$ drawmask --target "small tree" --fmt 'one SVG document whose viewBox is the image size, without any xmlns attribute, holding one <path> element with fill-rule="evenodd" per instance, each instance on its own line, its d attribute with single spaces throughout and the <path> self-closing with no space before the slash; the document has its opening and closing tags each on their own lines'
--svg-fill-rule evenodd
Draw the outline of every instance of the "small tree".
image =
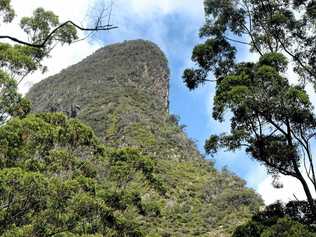
<svg viewBox="0 0 316 237">
<path fill-rule="evenodd" d="M 38 8 L 33 12 L 33 16 L 22 18 L 20 24 L 21 29 L 27 34 L 29 41 L 24 41 L 9 35 L 0 35 L 0 39 L 10 40 L 14 45 L 7 43 L 0 42 L 0 125 L 5 122 L 9 116 L 20 115 L 25 115 L 30 109 L 30 103 L 19 94 L 17 92 L 17 85 L 29 74 L 39 69 L 45 72 L 47 68 L 42 63 L 43 59 L 47 58 L 56 44 L 70 44 L 78 40 L 77 29 L 84 31 L 89 31 L 93 32 L 103 30 L 110 30 L 116 27 L 108 23 L 104 25 L 105 10 L 103 9 L 92 27 L 83 27 L 70 20 L 60 24 L 58 16 L 51 11 L 47 11 L 42 8 Z M 2 0 L 0 3 L 0 18 L 3 24 L 11 23 L 15 16 L 15 12 L 11 5 L 11 0 Z"/>
<path fill-rule="evenodd" d="M 311 216 L 307 213 L 304 212 L 309 209 L 307 201 L 291 201 L 285 206 L 280 202 L 267 206 L 265 210 L 261 212 L 254 215 L 248 223 L 246 223 L 236 228 L 232 236 L 233 237 L 250 237 L 259 236 L 270 237 L 274 236 L 283 237 L 316 237 L 316 230 L 314 225 L 310 225 L 313 221 Z"/>
<path fill-rule="evenodd" d="M 304 88 L 307 80 L 315 84 L 316 80 L 315 62 L 316 56 L 316 2 L 312 0 L 293 1 L 251 0 L 205 0 L 206 22 L 200 33 L 201 37 L 207 37 L 206 42 L 194 47 L 192 59 L 199 67 L 185 70 L 183 77 L 188 87 L 192 89 L 208 81 L 208 73 L 214 73 L 216 84 L 216 93 L 214 98 L 213 117 L 221 123 L 224 119 L 224 112 L 231 112 L 232 116 L 230 121 L 231 129 L 230 134 L 214 135 L 207 140 L 205 148 L 209 154 L 213 154 L 220 148 L 235 150 L 245 147 L 247 152 L 254 158 L 265 165 L 270 173 L 277 177 L 281 174 L 291 176 L 299 180 L 303 187 L 310 207 L 310 211 L 316 220 L 316 204 L 312 196 L 312 189 L 316 190 L 316 179 L 311 147 L 311 143 L 316 133 L 316 118 L 313 112 L 313 107 Z M 260 60 L 256 63 L 236 63 L 235 57 L 237 50 L 231 43 L 244 44 L 249 45 L 251 51 L 260 54 Z M 294 70 L 302 81 L 301 85 L 291 85 L 287 77 L 288 57 L 294 66 Z M 303 176 L 302 169 L 305 169 L 307 177 Z"/>
</svg>

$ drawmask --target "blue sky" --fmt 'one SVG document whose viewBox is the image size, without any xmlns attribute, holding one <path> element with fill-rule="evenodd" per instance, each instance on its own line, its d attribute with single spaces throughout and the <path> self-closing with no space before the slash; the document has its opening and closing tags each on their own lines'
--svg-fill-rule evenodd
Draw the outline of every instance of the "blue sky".
<svg viewBox="0 0 316 237">
<path fill-rule="evenodd" d="M 184 1 L 178 5 L 169 1 L 158 3 L 147 3 L 150 1 L 130 1 L 130 5 L 126 1 L 114 1 L 112 23 L 120 27 L 119 29 L 97 35 L 96 38 L 107 44 L 133 39 L 144 39 L 152 41 L 159 45 L 166 55 L 168 59 L 171 71 L 170 90 L 170 112 L 180 116 L 180 122 L 187 126 L 185 130 L 190 138 L 196 142 L 201 152 L 204 153 L 203 145 L 208 136 L 215 133 L 220 133 L 229 128 L 227 123 L 221 124 L 211 119 L 212 99 L 214 92 L 214 84 L 206 84 L 198 89 L 190 92 L 185 86 L 182 80 L 182 74 L 184 69 L 193 65 L 190 59 L 193 47 L 202 40 L 198 36 L 199 29 L 204 22 L 203 2 L 201 0 L 189 1 Z M 216 167 L 220 169 L 225 166 L 240 176 L 246 179 L 250 175 L 249 171 L 258 165 L 252 161 L 242 152 L 232 153 L 222 152 L 211 159 L 216 159 Z M 239 56 L 243 56 L 246 51 L 246 48 L 240 48 Z M 248 182 L 249 186 L 256 188 L 256 182 Z M 143 8 L 139 9 L 140 2 L 143 4 Z"/>
<path fill-rule="evenodd" d="M 207 84 L 194 91 L 189 91 L 185 86 L 182 80 L 182 74 L 184 69 L 188 67 L 194 66 L 190 60 L 193 47 L 203 40 L 198 35 L 200 27 L 204 24 L 204 15 L 203 0 L 114 0 L 111 22 L 120 28 L 105 34 L 97 35 L 97 39 L 106 44 L 114 43 L 132 39 L 144 39 L 152 41 L 158 45 L 165 53 L 168 59 L 171 71 L 170 92 L 170 112 L 180 116 L 180 122 L 187 126 L 186 131 L 189 137 L 193 139 L 202 153 L 204 153 L 203 144 L 210 134 L 217 134 L 230 130 L 227 122 L 221 124 L 211 118 L 212 108 L 212 99 L 214 95 L 214 84 Z M 247 185 L 255 189 L 260 193 L 267 204 L 275 201 L 279 199 L 286 201 L 293 199 L 293 192 L 300 198 L 305 198 L 299 185 L 290 178 L 286 177 L 282 177 L 282 181 L 284 185 L 284 189 L 274 189 L 271 184 L 272 180 L 271 177 L 267 176 L 265 168 L 254 161 L 242 151 L 234 152 L 236 153 L 221 151 L 214 158 L 208 157 L 206 158 L 215 160 L 215 164 L 218 169 L 226 167 L 247 181 Z M 237 59 L 239 61 L 257 60 L 257 56 L 250 54 L 248 49 L 245 45 L 235 44 L 238 50 Z"/>
<path fill-rule="evenodd" d="M 25 93 L 35 83 L 48 76 L 57 73 L 64 68 L 81 60 L 97 49 L 106 45 L 133 39 L 146 39 L 154 42 L 164 51 L 168 59 L 171 71 L 170 92 L 170 112 L 180 116 L 180 122 L 186 125 L 186 131 L 189 137 L 193 139 L 202 153 L 204 153 L 203 147 L 205 139 L 211 134 L 226 132 L 229 128 L 227 123 L 220 124 L 211 118 L 212 104 L 212 99 L 214 95 L 214 84 L 207 84 L 194 91 L 190 91 L 185 87 L 181 77 L 184 69 L 193 65 L 190 59 L 193 47 L 202 40 L 198 38 L 198 32 L 204 21 L 203 0 L 113 0 L 113 6 L 111 18 L 111 23 L 120 27 L 108 32 L 101 32 L 88 41 L 84 41 L 65 47 L 57 47 L 53 50 L 51 58 L 45 61 L 49 70 L 44 76 L 37 72 L 28 78 L 20 85 L 20 92 Z M 256 189 L 268 204 L 279 199 L 286 201 L 292 199 L 294 193 L 299 197 L 304 197 L 299 185 L 290 178 L 282 178 L 285 188 L 281 190 L 274 189 L 271 185 L 271 177 L 267 176 L 265 169 L 256 162 L 251 160 L 243 151 L 234 153 L 222 151 L 213 158 L 218 169 L 226 166 L 232 171 L 246 180 L 248 186 Z M 56 0 L 52 1 L 42 0 L 11 0 L 18 16 L 30 15 L 35 8 L 40 6 L 53 11 L 59 15 L 61 21 L 72 20 L 79 22 L 85 22 L 92 17 L 101 4 L 109 5 L 110 0 L 76 0 L 75 10 L 72 1 Z M 247 48 L 242 45 L 235 45 L 238 49 L 238 61 L 255 60 L 256 56 L 249 54 Z M 19 29 L 16 20 L 16 27 L 1 25 L 0 30 L 7 33 L 23 39 L 24 35 Z"/>
</svg>

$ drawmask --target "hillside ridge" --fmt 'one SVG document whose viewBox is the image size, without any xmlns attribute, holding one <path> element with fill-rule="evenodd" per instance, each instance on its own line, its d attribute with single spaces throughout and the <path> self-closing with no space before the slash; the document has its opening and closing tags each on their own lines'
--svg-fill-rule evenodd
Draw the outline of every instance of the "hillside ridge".
<svg viewBox="0 0 316 237">
<path fill-rule="evenodd" d="M 159 153 L 159 157 L 190 160 L 191 159 L 200 159 L 201 157 L 194 144 L 179 127 L 176 117 L 168 115 L 169 75 L 168 61 L 162 51 L 152 42 L 141 40 L 134 40 L 108 46 L 100 49 L 82 61 L 64 70 L 60 73 L 40 82 L 33 87 L 27 95 L 33 103 L 33 112 L 66 112 L 69 116 L 76 107 L 81 109 L 75 112 L 75 116 L 90 125 L 104 142 L 118 147 L 127 146 L 146 147 L 151 156 L 155 156 Z M 166 151 L 164 155 L 160 154 L 162 146 Z M 187 151 L 186 155 L 183 151 Z"/>
<path fill-rule="evenodd" d="M 193 141 L 189 139 L 179 124 L 177 117 L 168 113 L 169 79 L 169 73 L 168 62 L 163 52 L 152 42 L 141 40 L 134 40 L 107 46 L 98 50 L 82 61 L 36 84 L 26 96 L 32 101 L 33 112 L 63 112 L 79 119 L 93 128 L 95 132 L 102 142 L 111 147 L 132 147 L 137 148 L 156 161 L 155 172 L 166 188 L 166 194 L 162 196 L 156 193 L 143 193 L 143 200 L 155 200 L 160 206 L 162 211 L 160 216 L 140 218 L 144 231 L 150 236 L 229 236 L 235 227 L 245 222 L 262 204 L 261 198 L 252 190 L 245 187 L 245 182 L 235 175 L 226 170 L 217 172 L 212 163 L 203 158 Z"/>
</svg>

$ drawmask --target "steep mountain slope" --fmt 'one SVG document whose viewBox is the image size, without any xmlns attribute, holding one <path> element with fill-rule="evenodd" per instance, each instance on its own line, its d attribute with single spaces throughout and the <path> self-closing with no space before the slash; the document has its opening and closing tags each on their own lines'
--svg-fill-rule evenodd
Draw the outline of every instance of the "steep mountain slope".
<svg viewBox="0 0 316 237">
<path fill-rule="evenodd" d="M 99 50 L 79 63 L 64 70 L 60 73 L 45 80 L 35 85 L 27 95 L 33 105 L 33 112 L 52 112 L 61 111 L 78 118 L 92 127 L 102 142 L 111 147 L 137 147 L 144 154 L 155 159 L 155 172 L 163 184 L 165 192 L 161 193 L 154 191 L 149 192 L 144 189 L 141 197 L 143 201 L 150 200 L 156 202 L 159 207 L 159 215 L 148 214 L 137 217 L 143 228 L 143 232 L 151 236 L 228 236 L 236 226 L 246 221 L 251 215 L 262 203 L 261 199 L 252 190 L 245 188 L 245 182 L 227 171 L 217 172 L 211 163 L 204 160 L 197 150 L 193 142 L 185 136 L 175 117 L 168 114 L 168 97 L 169 71 L 166 58 L 159 48 L 151 42 L 137 40 L 109 46 Z M 138 180 L 133 187 L 142 187 L 142 181 Z"/>
</svg>

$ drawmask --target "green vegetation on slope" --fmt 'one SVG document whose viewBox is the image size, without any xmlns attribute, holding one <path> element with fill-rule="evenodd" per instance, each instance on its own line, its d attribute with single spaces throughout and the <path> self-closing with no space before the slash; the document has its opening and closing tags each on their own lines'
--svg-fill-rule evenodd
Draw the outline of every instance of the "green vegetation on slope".
<svg viewBox="0 0 316 237">
<path fill-rule="evenodd" d="M 316 230 L 315 225 L 311 225 L 314 220 L 309 205 L 307 201 L 291 201 L 285 205 L 279 202 L 270 205 L 265 208 L 265 210 L 258 213 L 254 215 L 250 221 L 243 225 L 237 227 L 232 236 L 235 237 L 316 237 Z"/>
<path fill-rule="evenodd" d="M 101 49 L 81 62 L 35 85 L 27 95 L 31 99 L 34 112 L 50 111 L 55 110 L 65 112 L 69 112 L 71 105 L 80 105 L 78 118 L 90 125 L 96 133 L 105 143 L 117 146 L 136 146 L 147 150 L 150 155 L 159 158 L 185 160 L 201 159 L 192 141 L 189 140 L 179 127 L 167 113 L 168 94 L 169 72 L 167 61 L 160 49 L 152 43 L 141 40 L 112 45 Z"/>
<path fill-rule="evenodd" d="M 257 208 L 260 203 L 254 192 L 243 188 L 244 182 L 227 172 L 219 173 L 202 162 L 183 162 L 160 160 L 154 160 L 145 155 L 139 150 L 131 148 L 109 148 L 98 142 L 91 129 L 74 119 L 69 119 L 61 113 L 33 114 L 21 119 L 13 119 L 0 129 L 1 169 L 0 191 L 1 195 L 0 236 L 83 236 L 87 234 L 113 236 L 210 236 L 213 231 L 224 232 L 231 232 L 235 226 L 246 221 Z"/>
<path fill-rule="evenodd" d="M 80 107 L 78 118 L 92 127 L 102 143 L 106 145 L 107 149 L 137 149 L 141 155 L 147 157 L 152 165 L 152 173 L 149 177 L 142 172 L 134 173 L 134 169 L 130 169 L 131 164 L 119 162 L 119 166 L 107 163 L 105 178 L 102 184 L 110 190 L 116 190 L 118 184 L 109 181 L 114 177 L 119 179 L 114 181 L 120 183 L 120 178 L 127 179 L 122 181 L 119 187 L 139 193 L 139 203 L 133 204 L 131 211 L 121 211 L 122 218 L 135 221 L 135 225 L 144 236 L 229 236 L 233 231 L 235 227 L 246 222 L 259 208 L 263 203 L 254 191 L 246 188 L 244 181 L 225 170 L 221 172 L 216 171 L 212 163 L 205 161 L 197 150 L 193 142 L 188 139 L 174 116 L 169 115 L 166 106 L 168 102 L 168 70 L 166 60 L 159 48 L 150 42 L 140 40 L 118 44 L 101 49 L 78 64 L 64 70 L 59 74 L 49 78 L 34 86 L 28 95 L 33 104 L 33 112 L 58 110 L 69 114 L 69 109 L 75 105 Z M 121 200 L 121 195 L 117 193 L 117 198 Z M 124 167 L 129 167 L 127 174 Z M 86 160 L 85 155 L 81 158 Z"/>
<path fill-rule="evenodd" d="M 153 163 L 150 158 L 143 156 L 135 149 L 109 149 L 102 146 L 97 140 L 92 130 L 75 119 L 68 119 L 62 114 L 56 114 L 46 114 L 30 115 L 23 119 L 12 119 L 4 126 L 0 128 L 1 169 L 0 174 L 0 206 L 0 236 L 64 236 L 110 236 L 142 236 L 140 225 L 137 221 L 138 213 L 143 214 L 151 213 L 147 206 L 154 205 L 150 202 L 142 202 L 140 193 L 148 192 L 157 182 L 153 174 Z"/>
</svg>

